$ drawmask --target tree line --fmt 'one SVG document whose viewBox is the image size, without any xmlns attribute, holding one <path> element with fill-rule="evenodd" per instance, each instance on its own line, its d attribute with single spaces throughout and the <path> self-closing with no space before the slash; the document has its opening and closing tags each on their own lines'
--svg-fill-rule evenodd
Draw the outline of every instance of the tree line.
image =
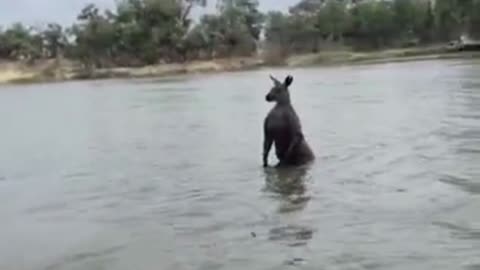
<svg viewBox="0 0 480 270">
<path fill-rule="evenodd" d="M 191 14 L 193 8 L 207 5 L 206 0 L 119 0 L 114 10 L 101 10 L 93 4 L 88 5 L 80 11 L 74 24 L 66 28 L 56 23 L 51 23 L 40 29 L 17 23 L 5 28 L 0 28 L 0 59 L 18 60 L 23 59 L 32 62 L 38 59 L 56 58 L 60 56 L 81 62 L 85 67 L 92 68 L 119 66 L 139 66 L 164 62 L 180 62 L 192 60 L 239 56 L 250 56 L 262 50 L 279 52 L 278 57 L 294 53 L 317 52 L 329 46 L 345 46 L 358 50 L 420 45 L 457 39 L 463 32 L 478 38 L 480 33 L 480 0 L 301 0 L 286 12 L 275 12 L 261 13 L 258 0 L 217 0 L 216 13 L 203 15 L 195 23 Z"/>
</svg>

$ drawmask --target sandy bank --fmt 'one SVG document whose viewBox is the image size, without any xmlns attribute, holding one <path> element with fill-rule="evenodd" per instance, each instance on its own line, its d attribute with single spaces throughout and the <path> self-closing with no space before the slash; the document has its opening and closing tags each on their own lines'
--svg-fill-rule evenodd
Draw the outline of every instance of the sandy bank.
<svg viewBox="0 0 480 270">
<path fill-rule="evenodd" d="M 257 58 L 233 58 L 229 59 L 219 59 L 208 61 L 194 61 L 182 64 L 163 64 L 148 66 L 137 68 L 111 68 L 99 69 L 89 72 L 81 69 L 79 65 L 69 61 L 46 60 L 40 61 L 34 65 L 29 65 L 22 63 L 4 62 L 0 63 L 0 83 L 27 83 L 56 81 L 90 79 L 113 78 L 132 78 L 157 77 L 170 75 L 233 71 L 253 69 L 263 65 L 263 61 Z"/>
<path fill-rule="evenodd" d="M 134 68 L 118 68 L 98 69 L 87 73 L 73 62 L 64 60 L 49 60 L 39 61 L 34 65 L 28 65 L 20 63 L 0 62 L 0 83 L 29 83 L 89 79 L 116 78 L 134 78 L 157 77 L 172 75 L 236 71 L 247 70 L 270 66 L 259 57 L 246 57 L 242 58 L 216 59 L 209 61 L 196 61 L 178 64 L 163 64 Z M 480 57 L 480 52 L 448 52 L 441 46 L 432 46 L 419 48 L 397 49 L 368 52 L 354 52 L 345 50 L 337 51 L 324 51 L 314 54 L 295 55 L 286 59 L 281 66 L 288 67 L 296 67 L 322 65 L 364 64 L 441 59 Z"/>
<path fill-rule="evenodd" d="M 290 57 L 286 62 L 286 66 L 299 67 L 304 66 L 327 65 L 350 64 L 370 64 L 395 62 L 416 61 L 440 59 L 468 58 L 480 56 L 480 52 L 451 52 L 446 50 L 444 46 L 430 46 L 428 47 L 423 47 L 400 49 L 392 49 L 379 51 L 365 52 L 341 51 L 327 51 L 314 54 L 299 55 Z"/>
</svg>

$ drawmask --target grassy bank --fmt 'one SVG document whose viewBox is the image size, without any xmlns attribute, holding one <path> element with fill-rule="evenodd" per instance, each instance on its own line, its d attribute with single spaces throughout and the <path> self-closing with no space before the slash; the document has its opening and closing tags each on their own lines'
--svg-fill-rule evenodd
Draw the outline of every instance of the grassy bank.
<svg viewBox="0 0 480 270">
<path fill-rule="evenodd" d="M 135 68 L 120 68 L 98 69 L 87 73 L 73 62 L 64 60 L 50 60 L 40 61 L 33 65 L 28 65 L 20 63 L 0 62 L 0 83 L 29 83 L 74 80 L 112 78 L 134 78 L 157 77 L 172 75 L 236 71 L 246 70 L 269 66 L 269 64 L 260 57 L 242 58 L 219 59 L 208 61 L 195 61 L 183 64 L 164 64 Z M 457 53 L 448 52 L 441 46 L 424 47 L 366 52 L 355 52 L 347 50 L 325 51 L 314 54 L 296 55 L 286 58 L 280 66 L 293 67 L 324 65 L 355 64 L 368 64 L 394 62 L 457 58 L 468 57 L 479 57 L 480 53 Z"/>
<path fill-rule="evenodd" d="M 345 50 L 341 51 L 327 51 L 314 54 L 300 55 L 289 57 L 286 61 L 287 66 L 299 67 L 304 66 L 327 65 L 350 64 L 369 64 L 394 62 L 415 61 L 439 59 L 450 59 L 468 57 L 467 58 L 480 56 L 480 52 L 454 52 L 446 50 L 444 46 L 431 46 L 427 47 L 422 47 L 399 49 L 394 49 L 366 52 L 357 52 Z"/>
<path fill-rule="evenodd" d="M 45 82 L 75 80 L 90 79 L 121 78 L 134 78 L 157 77 L 172 75 L 233 71 L 245 70 L 257 68 L 263 65 L 263 61 L 256 58 L 233 58 L 231 59 L 219 59 L 208 61 L 194 61 L 182 64 L 163 64 L 134 68 L 113 68 L 97 69 L 88 72 L 81 68 L 80 65 L 70 61 L 60 61 L 56 60 L 40 61 L 34 65 L 29 65 L 21 63 L 0 63 L 0 83 L 26 83 Z"/>
</svg>

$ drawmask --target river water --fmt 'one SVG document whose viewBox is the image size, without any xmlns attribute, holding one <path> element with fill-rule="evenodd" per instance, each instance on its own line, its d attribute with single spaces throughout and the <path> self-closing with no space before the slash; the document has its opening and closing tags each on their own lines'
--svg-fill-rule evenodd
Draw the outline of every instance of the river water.
<svg viewBox="0 0 480 270">
<path fill-rule="evenodd" d="M 113 80 L 0 87 L 0 270 L 112 269 L 119 270 L 195 269 L 480 269 L 480 60 L 452 60 L 341 67 L 260 71 L 177 77 L 154 80 Z M 301 120 L 306 138 L 316 154 L 316 162 L 308 168 L 280 171 L 261 168 L 262 122 L 271 105 L 263 99 L 271 86 L 270 73 L 280 78 L 292 73 L 295 79 L 290 93 Z"/>
</svg>

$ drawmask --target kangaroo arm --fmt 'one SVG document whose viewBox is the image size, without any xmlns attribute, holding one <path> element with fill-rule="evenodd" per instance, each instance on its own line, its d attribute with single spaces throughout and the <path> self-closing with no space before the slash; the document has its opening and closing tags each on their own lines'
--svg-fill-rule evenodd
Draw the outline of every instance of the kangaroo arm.
<svg viewBox="0 0 480 270">
<path fill-rule="evenodd" d="M 268 156 L 272 146 L 273 142 L 273 138 L 269 132 L 268 133 L 266 126 L 264 129 L 264 134 L 263 153 L 262 157 L 263 165 L 265 167 L 269 166 L 268 165 Z"/>
</svg>

